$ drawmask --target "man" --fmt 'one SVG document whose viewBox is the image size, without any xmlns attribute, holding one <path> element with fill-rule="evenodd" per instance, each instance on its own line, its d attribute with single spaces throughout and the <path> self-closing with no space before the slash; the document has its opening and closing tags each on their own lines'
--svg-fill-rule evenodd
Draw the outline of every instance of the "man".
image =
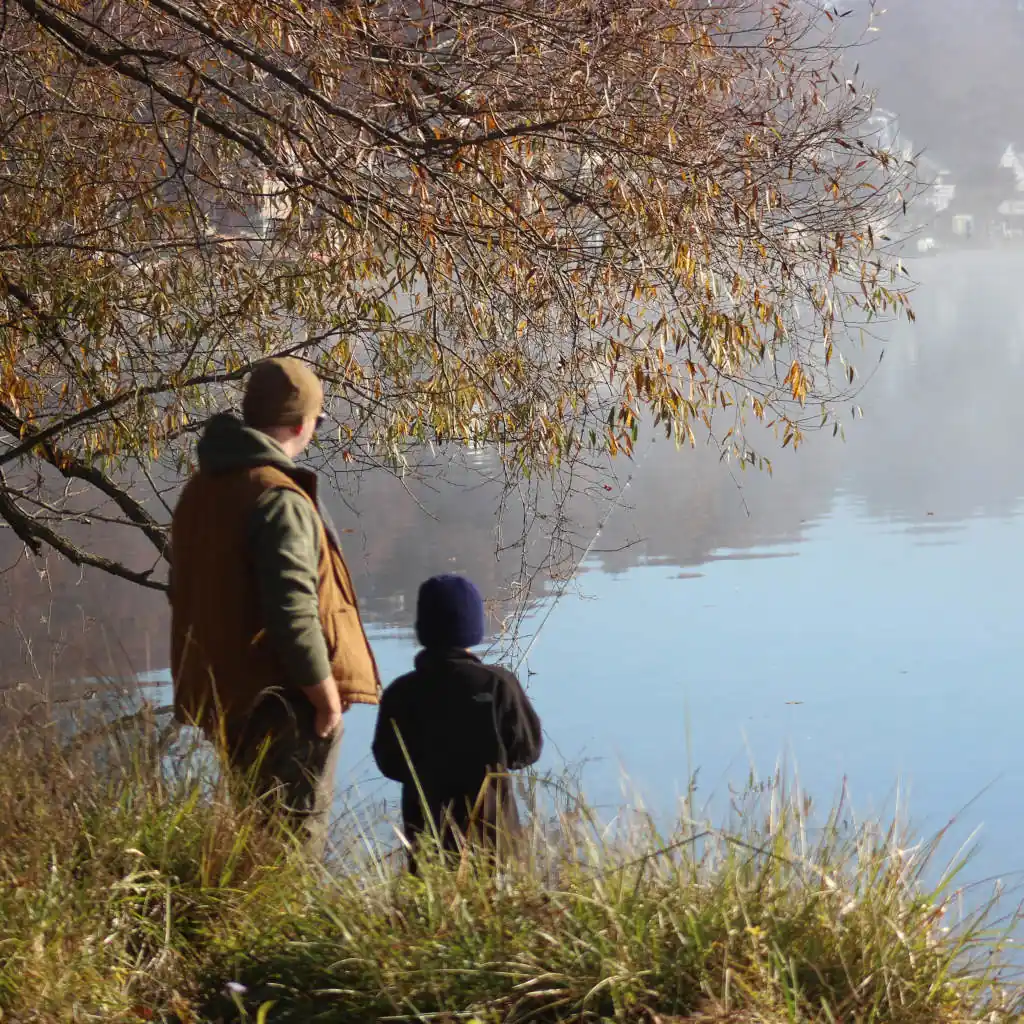
<svg viewBox="0 0 1024 1024">
<path fill-rule="evenodd" d="M 354 703 L 378 704 L 380 681 L 336 531 L 318 501 L 316 474 L 295 465 L 322 420 L 323 392 L 317 376 L 301 361 L 284 357 L 259 363 L 251 373 L 243 403 L 243 421 L 225 413 L 211 419 L 198 445 L 199 471 L 187 482 L 173 515 L 171 543 L 172 670 L 176 718 L 199 727 L 224 749 L 232 766 L 248 775 L 259 796 L 280 798 L 293 827 L 306 830 L 310 847 L 319 853 L 325 842 L 344 711 Z"/>
</svg>

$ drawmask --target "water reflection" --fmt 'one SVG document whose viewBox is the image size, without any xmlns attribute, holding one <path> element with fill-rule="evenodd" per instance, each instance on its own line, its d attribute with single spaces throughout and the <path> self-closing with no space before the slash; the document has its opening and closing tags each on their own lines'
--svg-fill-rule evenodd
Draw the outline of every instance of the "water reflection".
<svg viewBox="0 0 1024 1024">
<path fill-rule="evenodd" d="M 622 464 L 595 482 L 600 495 L 633 472 L 630 488 L 607 523 L 578 580 L 553 611 L 523 670 L 549 733 L 549 763 L 597 757 L 587 776 L 596 798 L 612 805 L 619 799 L 620 765 L 652 798 L 667 802 L 699 766 L 702 792 L 718 793 L 752 762 L 763 772 L 788 746 L 806 778 L 833 783 L 848 775 L 863 802 L 884 801 L 901 775 L 912 787 L 912 803 L 926 825 L 936 825 L 997 778 L 974 817 L 995 818 L 986 869 L 1006 870 L 1024 839 L 1018 816 L 1003 814 L 1024 780 L 1016 723 L 1024 719 L 1024 698 L 1016 676 L 1019 657 L 1019 582 L 1024 572 L 1024 530 L 1018 517 L 1024 486 L 1019 467 L 1018 404 L 1024 377 L 1019 289 L 1024 256 L 977 252 L 942 256 L 918 265 L 917 328 L 895 327 L 887 354 L 859 400 L 866 418 L 849 423 L 846 443 L 816 435 L 798 452 L 777 452 L 774 475 L 732 471 L 705 448 L 679 453 L 658 441 L 635 468 Z M 491 598 L 505 598 L 521 557 L 517 550 L 495 558 L 495 489 L 472 476 L 444 488 L 408 491 L 393 479 L 372 478 L 334 504 L 385 676 L 406 671 L 412 651 L 409 629 L 417 584 L 431 573 L 454 568 L 472 575 Z M 23 561 L 7 575 L 1 669 L 5 678 L 96 675 L 112 664 L 160 670 L 164 663 L 167 612 L 163 598 L 90 573 L 79 578 L 57 567 L 45 578 Z M 373 714 L 352 714 L 341 772 L 379 792 L 366 756 Z M 607 510 L 607 501 L 583 499 L 572 508 L 582 546 Z M 524 624 L 526 634 L 542 620 L 537 608 Z"/>
<path fill-rule="evenodd" d="M 928 833 L 939 829 L 961 808 L 980 796 L 955 832 L 958 838 L 983 825 L 984 848 L 971 877 L 1019 871 L 1024 828 L 1016 809 L 1024 773 L 1018 725 L 1024 717 L 1024 695 L 1019 684 L 1019 581 L 1024 570 L 1024 531 L 1019 519 L 977 517 L 959 527 L 955 544 L 918 543 L 912 531 L 866 516 L 863 504 L 840 497 L 828 516 L 809 529 L 796 558 L 717 561 L 698 579 L 680 580 L 660 567 L 639 567 L 617 577 L 596 574 L 585 582 L 590 602 L 564 601 L 531 657 L 533 698 L 568 759 L 599 757 L 587 772 L 589 790 L 609 809 L 621 799 L 621 770 L 653 806 L 665 808 L 699 768 L 699 796 L 721 809 L 731 783 L 742 782 L 751 766 L 762 778 L 785 756 L 817 799 L 829 798 L 845 778 L 860 815 L 893 808 L 896 785 L 902 786 L 917 824 Z"/>
<path fill-rule="evenodd" d="M 620 461 L 594 482 L 601 499 L 581 498 L 569 509 L 581 550 L 607 510 L 607 497 L 632 473 L 630 489 L 604 528 L 589 564 L 591 571 L 621 573 L 641 564 L 665 564 L 692 571 L 724 557 L 750 559 L 758 548 L 788 544 L 796 551 L 814 525 L 828 515 L 838 496 L 858 504 L 868 518 L 913 525 L 915 543 L 977 516 L 1014 516 L 1021 493 L 1016 412 L 1024 376 L 1020 306 L 1016 283 L 1024 270 L 1024 256 L 978 252 L 945 256 L 918 264 L 917 327 L 896 326 L 885 357 L 859 399 L 865 418 L 849 422 L 845 442 L 814 434 L 798 452 L 775 451 L 773 476 L 723 465 L 708 447 L 678 452 L 660 439 L 645 449 L 638 467 Z M 491 599 L 508 599 L 510 581 L 520 572 L 522 552 L 515 548 L 496 558 L 495 488 L 468 471 L 448 486 L 409 486 L 381 475 L 362 478 L 356 491 L 332 498 L 332 510 L 343 529 L 347 552 L 369 620 L 382 629 L 408 627 L 418 582 L 432 573 L 454 568 L 474 576 Z M 139 671 L 163 667 L 167 610 L 164 598 L 89 570 L 81 573 L 53 561 L 45 568 L 19 557 L 13 536 L 0 535 L 0 563 L 18 563 L 1 578 L 0 617 L 5 633 L 0 649 L 0 674 L 5 679 L 75 677 L 131 667 Z M 144 553 L 144 543 L 129 537 L 117 540 L 122 554 Z M 534 548 L 544 547 L 544 529 L 535 531 Z"/>
</svg>

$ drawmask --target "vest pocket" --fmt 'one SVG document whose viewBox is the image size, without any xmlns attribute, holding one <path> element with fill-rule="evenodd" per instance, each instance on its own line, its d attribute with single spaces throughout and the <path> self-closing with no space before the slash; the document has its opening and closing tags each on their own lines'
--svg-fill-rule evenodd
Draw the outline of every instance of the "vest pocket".
<svg viewBox="0 0 1024 1024">
<path fill-rule="evenodd" d="M 343 654 L 346 641 L 351 642 L 351 610 L 344 607 L 332 609 L 322 616 L 322 625 L 330 659 L 333 667 Z"/>
<path fill-rule="evenodd" d="M 356 604 L 356 595 L 347 568 L 339 551 L 332 549 L 331 556 L 331 566 L 333 581 L 335 586 L 346 603 L 353 606 Z"/>
<path fill-rule="evenodd" d="M 332 673 L 341 686 L 343 698 L 347 693 L 371 693 L 376 691 L 376 678 L 367 641 L 360 626 L 356 611 L 352 608 L 343 608 L 324 615 L 324 631 L 331 663 Z"/>
</svg>

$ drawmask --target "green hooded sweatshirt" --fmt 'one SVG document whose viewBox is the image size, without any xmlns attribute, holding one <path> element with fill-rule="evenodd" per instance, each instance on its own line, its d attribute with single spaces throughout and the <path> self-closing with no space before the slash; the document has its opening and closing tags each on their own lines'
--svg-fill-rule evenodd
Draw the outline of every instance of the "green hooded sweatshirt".
<svg viewBox="0 0 1024 1024">
<path fill-rule="evenodd" d="M 330 659 L 319 616 L 318 579 L 320 532 L 316 508 L 300 494 L 277 487 L 266 492 L 255 507 L 250 524 L 250 550 L 267 636 L 289 674 L 288 682 L 299 687 L 316 685 L 331 675 Z M 214 475 L 259 466 L 273 466 L 294 477 L 297 466 L 272 437 L 246 426 L 234 416 L 223 414 L 212 417 L 197 446 L 200 470 Z"/>
</svg>

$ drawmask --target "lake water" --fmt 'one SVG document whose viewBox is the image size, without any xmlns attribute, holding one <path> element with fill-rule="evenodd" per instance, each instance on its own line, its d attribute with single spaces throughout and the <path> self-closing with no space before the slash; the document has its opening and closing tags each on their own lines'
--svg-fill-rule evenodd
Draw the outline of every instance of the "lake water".
<svg viewBox="0 0 1024 1024">
<path fill-rule="evenodd" d="M 982 849 L 970 876 L 1011 875 L 1024 866 L 1024 831 L 1018 798 L 1024 783 L 1021 582 L 1024 577 L 1020 408 L 1024 384 L 1024 254 L 976 252 L 944 255 L 915 265 L 917 326 L 893 328 L 888 352 L 859 399 L 865 418 L 848 424 L 846 442 L 816 436 L 797 452 L 774 452 L 775 475 L 731 472 L 706 450 L 676 452 L 658 443 L 644 456 L 579 576 L 551 609 L 551 597 L 534 606 L 523 625 L 525 641 L 547 615 L 521 673 L 548 734 L 543 769 L 581 763 L 589 795 L 609 812 L 621 804 L 624 791 L 667 813 L 696 770 L 699 796 L 716 804 L 753 769 L 765 777 L 783 757 L 813 794 L 828 801 L 845 781 L 861 814 L 892 811 L 899 791 L 919 829 L 930 834 L 964 807 L 959 835 L 981 826 Z M 389 678 L 408 669 L 414 650 L 410 629 L 417 584 L 431 573 L 455 568 L 473 575 L 490 597 L 501 597 L 517 556 L 495 559 L 493 495 L 485 488 L 443 487 L 418 494 L 436 520 L 391 481 L 371 480 L 337 505 L 356 582 L 365 603 L 382 672 Z M 161 599 L 90 578 L 76 588 L 63 579 L 47 612 L 46 636 L 61 619 L 64 641 L 79 666 L 101 659 L 98 636 L 138 668 L 161 669 L 167 611 Z M 394 796 L 368 759 L 374 712 L 358 707 L 348 717 L 339 781 L 369 796 Z M 593 480 L 599 494 L 615 494 L 631 470 L 624 464 Z M 9 602 L 22 611 L 19 637 L 34 620 L 21 590 Z M 581 542 L 608 503 L 592 508 Z M 30 634 L 37 663 L 46 639 Z"/>
<path fill-rule="evenodd" d="M 747 472 L 735 479 L 705 452 L 655 451 L 638 469 L 623 506 L 614 512 L 600 542 L 611 549 L 636 538 L 634 548 L 589 560 L 586 572 L 556 605 L 530 653 L 528 685 L 548 732 L 545 768 L 588 759 L 584 776 L 592 797 L 609 809 L 637 791 L 651 807 L 668 808 L 698 768 L 698 794 L 715 803 L 754 768 L 763 777 L 784 757 L 811 792 L 828 801 L 846 780 L 861 813 L 892 812 L 899 793 L 917 827 L 930 835 L 964 808 L 959 837 L 980 826 L 981 847 L 970 876 L 1011 875 L 1023 868 L 1024 690 L 1021 679 L 1024 549 L 1021 395 L 1024 391 L 1024 256 L 970 252 L 917 264 L 916 328 L 897 327 L 885 358 L 860 399 L 866 417 L 849 426 L 846 443 L 818 436 L 797 453 L 778 453 L 773 478 Z M 366 755 L 373 715 L 351 714 L 342 772 L 378 792 Z M 405 669 L 414 650 L 409 638 L 389 635 L 376 642 L 382 667 L 389 676 Z"/>
</svg>

